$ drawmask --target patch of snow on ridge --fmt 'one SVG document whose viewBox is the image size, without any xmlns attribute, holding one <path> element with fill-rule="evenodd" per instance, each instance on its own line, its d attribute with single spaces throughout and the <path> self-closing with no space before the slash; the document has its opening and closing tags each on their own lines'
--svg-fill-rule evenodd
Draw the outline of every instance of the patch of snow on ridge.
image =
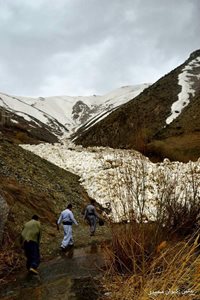
<svg viewBox="0 0 200 300">
<path fill-rule="evenodd" d="M 179 74 L 178 79 L 178 84 L 182 87 L 181 91 L 178 95 L 178 100 L 172 104 L 171 110 L 171 114 L 166 120 L 166 124 L 169 124 L 181 114 L 182 109 L 188 105 L 190 101 L 190 95 L 194 96 L 195 95 L 195 91 L 193 88 L 193 81 L 194 77 L 198 80 L 200 79 L 200 75 L 193 75 L 190 71 L 200 67 L 200 58 L 198 57 L 190 62 L 190 63 L 183 68 L 182 73 Z"/>
<path fill-rule="evenodd" d="M 135 151 L 100 147 L 92 147 L 84 148 L 81 146 L 76 146 L 70 142 L 63 142 L 63 144 L 56 144 L 22 145 L 23 148 L 33 152 L 43 158 L 50 161 L 60 167 L 80 176 L 80 182 L 86 190 L 90 196 L 105 207 L 111 206 L 111 217 L 114 221 L 118 221 L 129 218 L 129 212 L 134 211 L 136 215 L 142 215 L 149 220 L 155 220 L 159 210 L 160 199 L 169 200 L 169 196 L 182 202 L 189 198 L 190 194 L 192 195 L 193 191 L 193 175 L 196 183 L 200 184 L 200 160 L 197 162 L 191 162 L 186 164 L 178 162 L 170 162 L 168 159 L 161 163 L 153 163 L 147 158 Z M 200 187 L 197 191 L 197 197 L 200 197 Z M 191 170 L 196 171 L 192 173 Z"/>
</svg>

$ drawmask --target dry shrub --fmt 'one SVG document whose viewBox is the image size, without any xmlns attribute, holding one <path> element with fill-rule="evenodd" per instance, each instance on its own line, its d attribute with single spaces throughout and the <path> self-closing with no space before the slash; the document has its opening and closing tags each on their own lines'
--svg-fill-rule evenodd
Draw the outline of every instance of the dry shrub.
<svg viewBox="0 0 200 300">
<path fill-rule="evenodd" d="M 171 244 L 164 243 L 165 246 L 157 251 L 158 247 L 156 248 L 152 257 L 146 261 L 144 269 L 138 268 L 131 274 L 123 274 L 119 275 L 119 272 L 114 268 L 110 268 L 109 272 L 105 275 L 104 282 L 104 286 L 107 291 L 106 296 L 102 299 L 113 300 L 144 300 L 153 299 L 164 300 L 187 299 L 196 300 L 200 299 L 200 258 L 198 255 L 198 249 L 199 245 L 198 242 L 199 236 L 197 235 L 194 241 L 194 236 L 188 241 L 174 243 L 173 245 Z M 110 252 L 106 252 L 107 260 L 110 255 L 113 264 L 116 260 L 116 253 L 111 253 L 111 249 Z M 131 260 L 134 261 L 136 256 L 134 255 Z M 126 249 L 123 250 L 128 254 Z"/>
<path fill-rule="evenodd" d="M 198 169 L 191 164 L 189 169 L 185 176 L 188 185 L 182 185 L 181 193 L 177 193 L 178 174 L 174 177 L 169 174 L 160 174 L 158 183 L 159 191 L 156 207 L 155 221 L 150 221 L 143 219 L 145 205 L 149 205 L 146 196 L 147 184 L 145 166 L 141 164 L 134 172 L 127 170 L 135 179 L 135 185 L 129 187 L 130 201 L 134 199 L 137 206 L 138 216 L 132 220 L 128 214 L 130 223 L 114 225 L 112 229 L 112 240 L 110 246 L 105 249 L 105 256 L 107 264 L 106 284 L 106 288 L 112 292 L 106 298 L 112 300 L 125 300 L 170 299 L 200 299 L 200 259 L 197 255 L 197 249 L 199 252 L 199 237 L 197 229 L 199 226 L 200 206 L 199 189 L 200 186 Z M 140 169 L 140 174 L 136 171 Z M 124 199 L 125 203 L 129 199 Z"/>
<path fill-rule="evenodd" d="M 110 273 L 117 272 L 120 274 L 132 274 L 145 273 L 145 271 L 148 267 L 152 256 L 158 251 L 157 246 L 161 244 L 161 243 L 165 237 L 164 229 L 160 230 L 155 223 L 140 223 L 134 222 L 126 224 L 116 224 L 112 226 L 112 243 L 105 248 L 105 255 L 108 267 Z"/>
<path fill-rule="evenodd" d="M 192 244 L 192 239 L 189 240 L 189 242 L 180 242 L 175 245 L 169 248 L 161 255 L 153 261 L 150 267 L 150 271 L 145 281 L 144 286 L 141 292 L 139 299 L 143 300 L 150 299 L 163 299 L 161 300 L 170 299 L 199 299 L 200 295 L 200 268 L 199 245 L 198 243 L 199 237 L 198 235 Z"/>
<path fill-rule="evenodd" d="M 20 268 L 22 263 L 22 257 L 20 253 L 16 251 L 16 242 L 17 241 L 13 242 L 9 235 L 5 233 L 4 235 L 3 242 L 3 243 L 0 249 L 0 284 L 5 283 L 7 282 L 8 278 L 8 276 Z"/>
<path fill-rule="evenodd" d="M 169 232 L 173 232 L 180 237 L 185 237 L 190 235 L 194 232 L 199 228 L 200 214 L 200 199 L 199 195 L 200 185 L 200 178 L 199 174 L 198 165 L 193 165 L 190 161 L 188 170 L 185 174 L 185 186 L 182 186 L 182 191 L 179 192 L 182 193 L 182 199 L 176 191 L 176 186 L 175 181 L 179 182 L 177 177 L 171 187 L 168 186 L 169 193 L 165 199 L 163 204 L 161 208 L 161 213 L 164 217 L 160 219 Z"/>
<path fill-rule="evenodd" d="M 135 299 L 139 300 L 154 299 L 200 299 L 199 290 L 199 258 L 195 255 L 199 241 L 199 237 L 196 231 L 199 227 L 200 215 L 200 176 L 198 164 L 189 163 L 188 167 L 183 176 L 178 168 L 174 169 L 174 174 L 170 167 L 166 163 L 165 168 L 159 168 L 156 174 L 154 183 L 157 187 L 157 191 L 154 195 L 154 210 L 149 209 L 150 205 L 148 195 L 150 185 L 148 174 L 148 163 L 144 160 L 137 159 L 132 165 L 123 165 L 123 161 L 119 162 L 116 174 L 117 184 L 109 191 L 111 196 L 115 195 L 117 200 L 114 207 L 113 214 L 117 221 L 127 221 L 127 224 L 120 224 L 112 226 L 112 239 L 111 244 L 104 249 L 107 266 L 106 287 L 112 292 L 108 299 L 116 300 Z M 117 205 L 122 208 L 117 210 Z"/>
</svg>

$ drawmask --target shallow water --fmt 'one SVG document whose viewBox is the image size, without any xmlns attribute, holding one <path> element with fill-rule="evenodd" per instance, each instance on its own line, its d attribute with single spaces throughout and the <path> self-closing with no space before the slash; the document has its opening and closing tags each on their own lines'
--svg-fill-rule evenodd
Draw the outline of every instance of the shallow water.
<svg viewBox="0 0 200 300">
<path fill-rule="evenodd" d="M 32 275 L 26 272 L 16 274 L 16 280 L 0 288 L 0 299 L 3 300 L 44 300 L 57 300 L 80 299 L 82 300 L 97 299 L 100 292 L 99 284 L 104 264 L 100 245 L 92 244 L 91 246 L 77 249 L 71 249 L 65 253 L 61 252 L 59 256 L 48 262 L 44 262 L 40 264 L 39 272 L 39 276 Z"/>
</svg>

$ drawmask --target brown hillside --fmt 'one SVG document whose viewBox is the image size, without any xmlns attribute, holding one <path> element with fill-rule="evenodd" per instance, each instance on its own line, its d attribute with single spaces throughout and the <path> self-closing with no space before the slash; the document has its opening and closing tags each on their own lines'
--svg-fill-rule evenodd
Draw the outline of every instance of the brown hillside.
<svg viewBox="0 0 200 300">
<path fill-rule="evenodd" d="M 24 143 L 23 144 L 27 143 L 32 144 L 36 144 L 40 142 L 48 142 L 53 143 L 58 141 L 57 137 L 52 133 L 50 128 L 46 125 L 37 120 L 37 125 L 34 123 L 26 121 L 23 117 L 19 116 L 12 112 L 8 111 L 2 107 L 0 105 L 0 137 L 11 141 L 16 144 Z"/>
<path fill-rule="evenodd" d="M 15 256 L 18 252 L 22 255 L 23 253 L 18 243 L 20 233 L 24 224 L 35 214 L 39 215 L 42 225 L 42 241 L 41 250 L 44 258 L 50 256 L 52 252 L 57 250 L 62 236 L 62 229 L 58 236 L 55 223 L 61 211 L 65 208 L 67 203 L 72 203 L 74 214 L 79 222 L 82 218 L 81 212 L 87 198 L 87 194 L 78 182 L 78 176 L 72 174 L 25 150 L 20 147 L 2 140 L 0 142 L 0 199 L 5 201 L 9 210 L 7 216 L 1 205 L 0 218 L 0 283 L 2 275 L 4 277 L 14 267 L 18 260 Z M 3 241 L 2 238 L 2 219 L 6 221 L 3 227 Z"/>
<path fill-rule="evenodd" d="M 164 129 L 157 134 L 152 142 L 147 146 L 148 150 L 151 155 L 156 154 L 162 158 L 169 157 L 174 160 L 180 160 L 184 162 L 191 160 L 196 161 L 200 156 L 200 92 L 193 100 L 184 110 L 180 116 Z"/>
</svg>

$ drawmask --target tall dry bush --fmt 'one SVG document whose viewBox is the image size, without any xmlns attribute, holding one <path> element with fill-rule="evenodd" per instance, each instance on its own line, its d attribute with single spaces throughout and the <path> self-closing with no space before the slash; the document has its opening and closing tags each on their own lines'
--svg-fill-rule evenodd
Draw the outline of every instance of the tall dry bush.
<svg viewBox="0 0 200 300">
<path fill-rule="evenodd" d="M 141 299 L 135 298 L 135 294 L 139 295 L 144 299 L 154 299 L 153 293 L 151 298 L 145 298 L 145 294 L 141 296 L 144 290 L 154 286 L 159 289 L 176 288 L 181 287 L 181 280 L 186 281 L 191 271 L 188 263 L 195 263 L 195 268 L 198 268 L 198 260 L 193 258 L 193 254 L 199 246 L 199 236 L 194 234 L 199 225 L 200 207 L 199 187 L 200 181 L 198 168 L 192 162 L 189 168 L 185 175 L 184 182 L 180 183 L 180 173 L 175 173 L 165 172 L 162 168 L 158 169 L 157 180 L 157 193 L 154 200 L 154 209 L 149 208 L 148 192 L 149 188 L 147 165 L 145 160 L 137 159 L 134 166 L 124 168 L 123 162 L 119 163 L 117 173 L 118 182 L 122 181 L 121 177 L 123 174 L 123 185 L 117 186 L 115 192 L 118 197 L 118 205 L 121 203 L 124 219 L 129 222 L 125 224 L 112 225 L 112 244 L 105 249 L 105 255 L 107 263 L 107 268 L 109 275 L 114 274 L 117 279 L 119 275 L 128 276 L 130 280 L 132 286 L 133 298 L 123 297 L 120 299 Z M 176 244 L 182 239 L 187 246 L 182 247 L 178 244 L 180 248 L 177 255 L 176 250 L 172 245 Z M 198 285 L 195 278 L 192 283 L 192 287 L 197 289 Z M 147 215 L 148 208 L 153 217 L 152 221 Z M 168 248 L 165 254 L 158 257 L 159 253 Z M 160 282 L 157 274 L 163 275 Z M 169 253 L 174 253 L 169 261 Z M 189 245 L 196 240 L 192 247 Z M 184 294 L 177 293 L 177 297 Z M 115 209 L 114 214 L 120 211 Z M 168 299 L 177 299 L 175 298 L 170 298 L 168 294 Z M 180 272 L 176 272 L 177 267 Z M 109 192 L 113 195 L 114 191 Z M 175 261 L 171 258 L 176 257 Z M 170 274 L 174 275 L 169 278 Z M 189 240 L 190 244 L 186 241 Z"/>
<path fill-rule="evenodd" d="M 155 256 L 153 260 L 149 264 L 145 274 L 141 274 L 141 272 L 133 273 L 129 276 L 123 277 L 116 274 L 112 278 L 105 276 L 104 282 L 104 286 L 107 291 L 108 296 L 103 298 L 109 300 L 151 300 L 155 299 L 162 300 L 200 300 L 200 257 L 197 252 L 198 244 L 197 240 L 199 235 L 196 233 L 196 239 L 192 239 L 187 242 L 183 241 L 169 246 Z"/>
<path fill-rule="evenodd" d="M 145 274 L 153 257 L 157 252 L 157 247 L 155 247 L 155 241 L 152 237 L 157 229 L 156 225 L 154 223 L 148 224 L 143 224 L 135 222 L 125 224 L 113 224 L 111 227 L 112 237 L 112 241 L 104 250 L 105 255 L 108 268 L 111 274 L 116 272 L 120 274 Z M 165 238 L 164 232 L 160 232 L 159 236 L 161 241 Z"/>
<path fill-rule="evenodd" d="M 193 233 L 199 227 L 200 215 L 200 193 L 199 195 L 200 187 L 200 175 L 197 163 L 196 165 L 191 162 L 190 161 L 188 170 L 185 174 L 185 182 L 183 183 L 181 188 L 177 192 L 178 184 L 178 178 L 175 178 L 173 186 L 169 195 L 166 199 L 163 209 L 165 218 L 164 219 L 164 223 L 167 228 L 169 232 L 173 232 L 180 236 L 185 237 Z"/>
</svg>

